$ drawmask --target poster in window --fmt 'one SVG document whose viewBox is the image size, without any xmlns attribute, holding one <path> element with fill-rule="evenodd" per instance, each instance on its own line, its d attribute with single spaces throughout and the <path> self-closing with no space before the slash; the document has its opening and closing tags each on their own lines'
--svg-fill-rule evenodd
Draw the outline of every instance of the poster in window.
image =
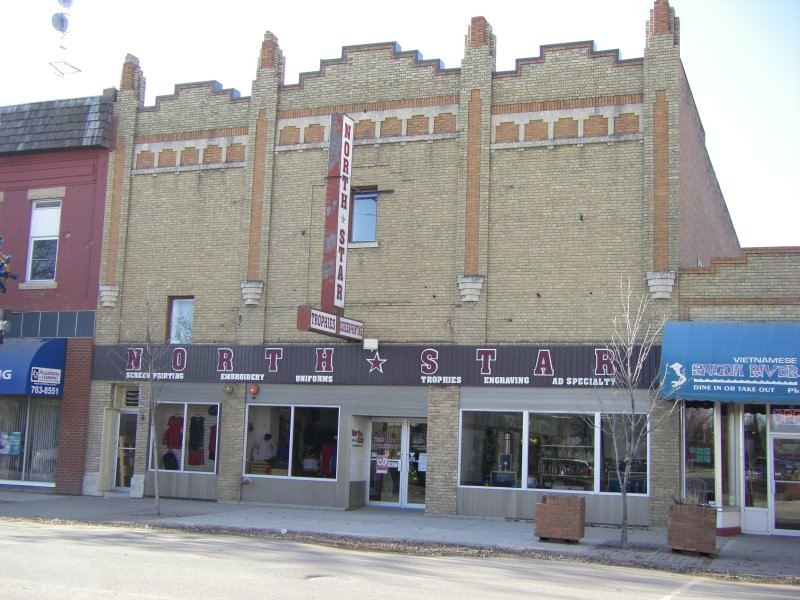
<svg viewBox="0 0 800 600">
<path fill-rule="evenodd" d="M 388 455 L 378 455 L 376 458 L 376 474 L 388 474 Z"/>
<path fill-rule="evenodd" d="M 0 455 L 19 455 L 20 453 L 21 432 L 0 432 Z"/>
</svg>

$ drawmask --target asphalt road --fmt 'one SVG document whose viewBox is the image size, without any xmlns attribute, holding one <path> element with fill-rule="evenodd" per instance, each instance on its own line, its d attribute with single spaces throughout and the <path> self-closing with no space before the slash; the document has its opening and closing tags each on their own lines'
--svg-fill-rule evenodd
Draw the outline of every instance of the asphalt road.
<svg viewBox="0 0 800 600">
<path fill-rule="evenodd" d="M 524 598 L 643 600 L 720 599 L 797 598 L 797 587 L 749 583 L 568 561 L 551 561 L 522 558 L 440 557 L 348 550 L 275 539 L 116 527 L 16 522 L 0 523 L 0 592 L 4 598 L 28 598 L 215 599 L 284 598 L 369 599 L 493 599 Z"/>
</svg>

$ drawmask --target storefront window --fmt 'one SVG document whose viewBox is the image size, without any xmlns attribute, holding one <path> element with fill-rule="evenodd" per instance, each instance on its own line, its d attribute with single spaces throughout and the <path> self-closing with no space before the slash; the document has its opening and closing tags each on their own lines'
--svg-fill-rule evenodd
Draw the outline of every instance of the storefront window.
<svg viewBox="0 0 800 600">
<path fill-rule="evenodd" d="M 624 461 L 628 450 L 634 450 L 631 461 L 631 466 L 628 483 L 628 493 L 647 493 L 648 472 L 647 467 L 647 415 L 636 415 L 632 418 L 628 415 L 602 416 L 601 427 L 602 434 L 601 453 L 601 462 L 603 466 L 600 485 L 603 492 L 619 492 L 621 488 L 620 478 L 624 476 L 625 465 Z"/>
<path fill-rule="evenodd" d="M 54 483 L 58 450 L 58 438 L 60 414 L 60 400 L 52 398 L 21 396 L 0 396 L 0 480 L 50 483 Z"/>
<path fill-rule="evenodd" d="M 467 411 L 462 416 L 461 465 L 460 484 L 500 487 L 521 487 L 522 413 L 498 412 L 475 412 Z"/>
<path fill-rule="evenodd" d="M 685 455 L 685 481 L 686 501 L 693 503 L 710 503 L 715 501 L 715 464 L 714 441 L 714 404 L 710 402 L 687 402 L 684 411 Z"/>
<path fill-rule="evenodd" d="M 514 487 L 543 490 L 598 491 L 597 480 L 602 492 L 619 492 L 620 486 L 614 470 L 615 456 L 612 433 L 617 426 L 617 438 L 622 440 L 623 423 L 597 413 L 573 414 L 514 413 L 465 411 L 462 416 L 460 485 Z M 642 435 L 642 442 L 636 450 L 628 489 L 629 493 L 648 493 L 648 468 L 646 426 L 646 415 L 641 415 L 636 426 Z M 603 467 L 598 475 L 595 465 L 595 448 L 601 443 L 600 457 Z M 527 436 L 527 455 L 520 458 L 521 448 L 520 440 Z"/>
<path fill-rule="evenodd" d="M 768 508 L 767 487 L 767 420 L 766 407 L 762 405 L 745 405 L 743 415 L 743 431 L 745 476 L 744 499 L 746 507 L 761 508 Z"/>
<path fill-rule="evenodd" d="M 740 468 L 737 454 L 738 448 L 734 442 L 736 438 L 735 431 L 735 411 L 733 406 L 722 402 L 720 406 L 721 420 L 720 432 L 722 481 L 721 497 L 723 506 L 737 506 L 736 493 L 740 477 Z"/>
<path fill-rule="evenodd" d="M 528 488 L 590 491 L 594 489 L 594 415 L 530 414 L 529 422 Z"/>
<path fill-rule="evenodd" d="M 160 469 L 196 473 L 215 473 L 217 446 L 217 432 L 219 408 L 217 404 L 160 403 L 155 407 L 155 428 L 159 446 L 158 456 Z"/>
<path fill-rule="evenodd" d="M 337 408 L 272 406 L 250 406 L 248 412 L 245 473 L 252 475 L 263 475 L 326 478 L 336 478 L 338 428 L 339 412 Z"/>
</svg>

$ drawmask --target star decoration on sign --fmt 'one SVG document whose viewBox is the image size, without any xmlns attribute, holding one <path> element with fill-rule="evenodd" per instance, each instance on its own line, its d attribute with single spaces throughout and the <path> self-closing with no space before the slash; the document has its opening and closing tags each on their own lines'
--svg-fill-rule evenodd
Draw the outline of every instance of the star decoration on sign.
<svg viewBox="0 0 800 600">
<path fill-rule="evenodd" d="M 388 359 L 381 359 L 378 351 L 376 351 L 373 357 L 365 360 L 370 364 L 370 373 L 376 370 L 383 374 L 383 365 Z"/>
</svg>

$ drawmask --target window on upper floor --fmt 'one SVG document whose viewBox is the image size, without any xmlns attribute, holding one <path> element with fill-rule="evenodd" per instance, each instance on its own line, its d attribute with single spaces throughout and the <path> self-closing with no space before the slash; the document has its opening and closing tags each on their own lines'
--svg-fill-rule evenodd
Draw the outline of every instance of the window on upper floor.
<svg viewBox="0 0 800 600">
<path fill-rule="evenodd" d="M 373 190 L 371 191 L 358 191 L 353 194 L 352 199 L 351 232 L 351 243 L 377 242 L 377 191 Z"/>
<path fill-rule="evenodd" d="M 173 297 L 169 299 L 169 321 L 168 325 L 169 337 L 169 343 L 176 344 L 186 344 L 191 343 L 192 338 L 194 297 Z"/>
<path fill-rule="evenodd" d="M 27 281 L 34 282 L 50 282 L 55 281 L 61 210 L 61 199 L 49 199 L 47 200 L 37 200 L 32 203 L 31 223 L 29 240 L 27 272 Z"/>
</svg>

